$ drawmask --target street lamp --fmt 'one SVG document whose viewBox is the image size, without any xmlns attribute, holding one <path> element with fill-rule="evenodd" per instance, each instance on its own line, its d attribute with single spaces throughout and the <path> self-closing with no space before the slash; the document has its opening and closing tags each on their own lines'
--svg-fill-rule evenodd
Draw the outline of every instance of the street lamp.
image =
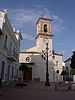
<svg viewBox="0 0 75 100">
<path fill-rule="evenodd" d="M 46 79 L 45 86 L 50 86 L 49 78 L 48 67 L 48 42 L 49 42 L 48 38 L 44 38 L 44 42 L 46 45 Z"/>
</svg>

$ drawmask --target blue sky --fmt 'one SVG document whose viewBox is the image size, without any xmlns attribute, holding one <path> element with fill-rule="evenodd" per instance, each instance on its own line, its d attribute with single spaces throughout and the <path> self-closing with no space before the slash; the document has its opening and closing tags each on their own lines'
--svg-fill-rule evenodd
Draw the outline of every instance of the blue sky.
<svg viewBox="0 0 75 100">
<path fill-rule="evenodd" d="M 13 1 L 9 0 L 0 0 L 0 10 L 3 11 L 5 9 L 7 9 L 9 19 L 12 25 L 12 27 L 15 27 L 17 31 L 19 29 L 23 36 L 23 40 L 21 42 L 21 51 L 25 51 L 25 50 L 34 46 L 35 46 L 36 29 L 36 22 L 38 18 L 39 17 L 43 17 L 52 18 L 53 22 L 53 29 L 52 27 L 53 32 L 52 32 L 54 36 L 53 37 L 53 48 L 57 53 L 61 53 L 63 54 L 63 58 L 64 60 L 71 56 L 72 55 L 72 51 L 74 51 L 75 49 L 75 43 L 74 45 L 75 41 L 75 0 L 11 0 Z"/>
</svg>

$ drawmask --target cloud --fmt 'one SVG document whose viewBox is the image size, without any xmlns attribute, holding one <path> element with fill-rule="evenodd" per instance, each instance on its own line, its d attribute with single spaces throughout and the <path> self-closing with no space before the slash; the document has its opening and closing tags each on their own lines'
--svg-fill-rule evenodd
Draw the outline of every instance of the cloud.
<svg viewBox="0 0 75 100">
<path fill-rule="evenodd" d="M 66 53 L 66 50 L 64 50 L 60 51 L 64 54 Z"/>
<path fill-rule="evenodd" d="M 31 35 L 23 33 L 23 35 L 22 33 L 23 39 L 31 40 L 35 40 L 35 38 Z"/>
<path fill-rule="evenodd" d="M 53 15 L 52 14 L 53 22 L 54 25 L 53 26 L 53 31 L 56 32 L 60 32 L 64 27 L 64 22 L 59 16 Z"/>
<path fill-rule="evenodd" d="M 75 50 L 75 48 L 72 48 L 71 52 L 74 52 Z"/>
<path fill-rule="evenodd" d="M 13 27 L 15 26 L 17 28 L 22 29 L 23 33 L 25 32 L 26 33 L 25 30 L 26 32 L 25 27 L 26 26 L 24 25 L 29 24 L 32 26 L 29 28 L 35 27 L 36 29 L 35 25 L 38 18 L 39 17 L 41 17 L 52 18 L 53 22 L 53 32 L 55 32 L 56 33 L 61 31 L 64 26 L 64 21 L 58 16 L 52 13 L 53 12 L 49 10 L 45 7 L 41 5 L 37 7 L 35 6 L 32 8 L 19 8 L 13 9 L 15 8 L 11 9 L 8 9 L 10 19 L 9 17 L 10 21 L 11 20 Z M 28 34 L 27 34 L 23 34 L 25 39 L 32 40 L 33 40 L 33 36 Z"/>
<path fill-rule="evenodd" d="M 11 10 L 13 11 L 9 11 L 10 13 L 11 20 L 13 21 L 14 25 L 17 25 L 19 27 L 23 26 L 24 24 L 28 23 L 32 22 L 31 23 L 35 22 L 36 17 L 35 19 L 36 15 L 33 11 L 32 11 L 28 9 L 27 10 L 20 8 L 22 9 L 15 9 L 17 10 L 13 9 Z"/>
<path fill-rule="evenodd" d="M 61 46 L 61 43 L 56 43 L 57 46 Z"/>
<path fill-rule="evenodd" d="M 48 17 L 49 18 L 50 17 L 50 13 L 48 9 L 46 8 L 45 7 L 42 11 L 42 8 L 37 8 L 33 9 L 35 8 L 31 9 L 27 8 L 26 9 L 20 8 L 15 9 L 17 10 L 13 9 L 8 10 L 10 14 L 10 19 L 14 22 L 16 23 L 13 23 L 18 25 L 18 26 L 22 26 L 23 24 L 28 23 L 30 22 L 35 24 L 37 20 L 38 17 Z M 20 24 L 18 24 L 18 23 L 19 23 Z"/>
</svg>

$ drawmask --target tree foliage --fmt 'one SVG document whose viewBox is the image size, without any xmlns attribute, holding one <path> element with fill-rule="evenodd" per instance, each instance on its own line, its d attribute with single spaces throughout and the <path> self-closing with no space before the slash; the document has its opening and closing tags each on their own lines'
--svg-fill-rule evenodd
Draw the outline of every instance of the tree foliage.
<svg viewBox="0 0 75 100">
<path fill-rule="evenodd" d="M 74 51 L 72 56 L 71 61 L 70 67 L 73 69 L 75 69 L 75 51 Z"/>
<path fill-rule="evenodd" d="M 71 69 L 70 74 L 75 75 L 75 69 Z"/>
<path fill-rule="evenodd" d="M 27 65 L 23 64 L 21 64 L 19 68 L 20 71 L 26 71 L 27 69 Z"/>
</svg>

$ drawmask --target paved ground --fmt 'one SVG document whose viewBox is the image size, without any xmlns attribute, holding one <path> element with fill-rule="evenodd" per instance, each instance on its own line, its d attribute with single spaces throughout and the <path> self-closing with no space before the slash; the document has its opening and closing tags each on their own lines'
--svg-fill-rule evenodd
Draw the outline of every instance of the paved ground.
<svg viewBox="0 0 75 100">
<path fill-rule="evenodd" d="M 16 88 L 18 87 L 14 88 L 16 87 L 12 88 L 0 89 L 0 100 L 75 100 L 75 91 L 71 91 L 65 90 L 67 91 L 63 90 L 64 91 L 59 90 L 55 91 L 47 88 L 38 88 L 28 87 L 20 88 L 22 87 Z"/>
</svg>

